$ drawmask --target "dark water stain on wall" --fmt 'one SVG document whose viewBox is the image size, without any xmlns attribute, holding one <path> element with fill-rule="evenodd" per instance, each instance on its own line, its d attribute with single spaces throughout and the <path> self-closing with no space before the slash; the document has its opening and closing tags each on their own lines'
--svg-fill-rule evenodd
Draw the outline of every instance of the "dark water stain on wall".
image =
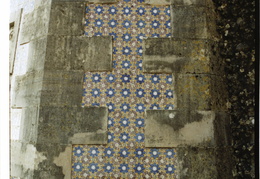
<svg viewBox="0 0 260 179">
<path fill-rule="evenodd" d="M 236 178 L 241 178 L 245 179 L 250 178 L 255 178 L 255 174 L 254 149 L 255 147 L 254 140 L 255 97 L 255 68 L 256 64 L 255 59 L 255 0 L 214 0 L 216 7 L 216 11 L 219 13 L 220 17 L 218 21 L 218 32 L 222 35 L 220 46 L 220 50 L 222 58 L 225 59 L 226 65 L 225 69 L 229 96 L 229 108 L 231 115 L 231 123 L 234 152 L 234 155 L 236 159 L 235 174 Z"/>
</svg>

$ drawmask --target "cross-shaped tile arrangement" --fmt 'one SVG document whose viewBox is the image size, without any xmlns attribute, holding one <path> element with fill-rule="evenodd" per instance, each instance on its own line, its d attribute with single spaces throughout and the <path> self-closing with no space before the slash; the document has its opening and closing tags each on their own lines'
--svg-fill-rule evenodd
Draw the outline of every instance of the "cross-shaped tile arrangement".
<svg viewBox="0 0 260 179">
<path fill-rule="evenodd" d="M 175 178 L 175 150 L 171 148 L 145 148 L 144 143 L 144 128 L 145 122 L 144 118 L 146 109 L 174 109 L 173 99 L 174 95 L 171 74 L 146 74 L 142 72 L 142 42 L 144 38 L 151 37 L 170 37 L 170 6 L 155 6 L 145 5 L 143 0 L 121 0 L 116 4 L 87 4 L 86 9 L 86 14 L 85 35 L 90 37 L 95 36 L 113 36 L 113 72 L 85 72 L 83 97 L 82 106 L 107 106 L 109 111 L 108 126 L 108 145 L 73 145 L 72 170 L 72 178 Z"/>
</svg>

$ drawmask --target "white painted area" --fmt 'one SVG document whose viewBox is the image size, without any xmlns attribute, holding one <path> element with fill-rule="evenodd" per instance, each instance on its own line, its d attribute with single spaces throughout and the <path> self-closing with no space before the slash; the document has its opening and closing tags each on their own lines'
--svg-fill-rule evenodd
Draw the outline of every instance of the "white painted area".
<svg viewBox="0 0 260 179">
<path fill-rule="evenodd" d="M 10 3 L 9 2 L 10 8 L 10 13 L 14 12 L 21 8 L 25 9 L 22 11 L 26 14 L 29 13 L 33 11 L 35 6 L 35 0 L 11 0 L 9 1 Z"/>
<path fill-rule="evenodd" d="M 11 151 L 17 151 L 15 152 L 11 152 L 11 165 L 13 166 L 18 165 L 22 165 L 24 171 L 18 171 L 12 170 L 11 173 L 12 176 L 20 176 L 22 175 L 18 172 L 22 172 L 25 173 L 27 169 L 32 170 L 37 170 L 38 168 L 38 164 L 44 160 L 46 159 L 46 158 L 43 153 L 38 152 L 35 147 L 35 146 L 31 144 L 26 144 L 28 145 L 24 146 L 26 148 L 22 148 L 22 143 L 18 142 L 12 141 L 11 147 Z M 27 162 L 24 162 L 25 161 Z"/>
<path fill-rule="evenodd" d="M 14 140 L 19 140 L 20 136 L 20 129 L 22 114 L 22 109 L 11 109 L 11 139 Z"/>
<path fill-rule="evenodd" d="M 27 69 L 28 54 L 29 50 L 29 43 L 27 44 L 23 44 L 25 45 L 18 46 L 17 51 L 16 57 L 14 65 L 14 76 L 23 75 L 26 73 Z"/>
<path fill-rule="evenodd" d="M 169 118 L 173 119 L 175 115 L 174 113 L 170 113 L 169 116 Z"/>
</svg>

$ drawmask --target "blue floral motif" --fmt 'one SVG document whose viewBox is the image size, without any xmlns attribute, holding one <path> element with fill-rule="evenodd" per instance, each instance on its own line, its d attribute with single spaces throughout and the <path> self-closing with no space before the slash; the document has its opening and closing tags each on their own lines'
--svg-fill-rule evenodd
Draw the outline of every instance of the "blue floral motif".
<svg viewBox="0 0 260 179">
<path fill-rule="evenodd" d="M 96 36 L 102 36 L 102 33 L 101 32 L 97 32 L 93 35 Z"/>
<path fill-rule="evenodd" d="M 167 75 L 165 79 L 165 80 L 167 84 L 172 84 L 172 79 L 173 81 L 172 76 L 173 75 Z"/>
<path fill-rule="evenodd" d="M 166 92 L 164 93 L 166 96 L 166 98 L 173 98 L 173 91 L 171 90 L 166 90 Z"/>
<path fill-rule="evenodd" d="M 99 14 L 98 15 L 102 14 L 104 10 L 102 6 L 98 5 L 95 9 L 95 13 Z"/>
<path fill-rule="evenodd" d="M 151 79 L 150 77 L 152 83 L 156 84 L 159 83 L 160 79 L 160 77 L 159 76 L 155 74 L 156 75 L 152 75 Z"/>
<path fill-rule="evenodd" d="M 138 104 L 136 104 L 135 108 L 137 112 L 145 112 L 143 111 L 147 108 L 143 105 L 145 104 L 140 103 Z"/>
<path fill-rule="evenodd" d="M 111 98 L 112 97 L 114 97 L 115 93 L 116 93 L 114 89 L 110 87 L 109 90 L 108 88 L 106 92 L 105 92 L 107 96 Z"/>
<path fill-rule="evenodd" d="M 116 14 L 118 10 L 117 9 L 117 8 L 113 6 L 111 7 L 110 7 L 108 11 L 110 13 L 108 14 L 115 15 Z"/>
<path fill-rule="evenodd" d="M 115 122 L 113 118 L 109 117 L 108 118 L 108 128 L 114 126 Z"/>
<path fill-rule="evenodd" d="M 145 8 L 141 7 L 139 7 L 136 11 L 138 15 L 142 15 L 141 16 L 145 14 L 146 11 Z"/>
<path fill-rule="evenodd" d="M 126 46 L 125 48 L 124 46 L 122 51 L 124 55 L 130 55 L 132 51 L 130 47 Z"/>
<path fill-rule="evenodd" d="M 127 164 L 123 163 L 125 164 L 120 164 L 120 165 L 119 169 L 121 173 L 128 173 L 129 168 L 128 165 L 129 164 Z"/>
<path fill-rule="evenodd" d="M 166 15 L 170 16 L 170 7 L 167 7 L 164 12 L 165 12 Z"/>
<path fill-rule="evenodd" d="M 166 37 L 171 37 L 171 33 L 167 33 L 169 34 L 166 34 Z"/>
<path fill-rule="evenodd" d="M 133 138 L 135 138 L 137 142 L 143 142 L 145 137 L 144 138 L 144 134 L 142 133 L 137 133 L 135 137 Z"/>
<path fill-rule="evenodd" d="M 117 49 L 116 47 L 113 47 L 113 54 L 116 54 L 118 50 Z"/>
<path fill-rule="evenodd" d="M 120 91 L 121 94 L 124 98 L 129 97 L 130 93 L 131 94 L 130 90 L 125 88 L 126 89 L 122 89 L 121 93 Z"/>
<path fill-rule="evenodd" d="M 151 11 L 152 15 L 156 16 L 159 15 L 160 11 L 159 8 L 155 7 L 151 9 Z"/>
<path fill-rule="evenodd" d="M 137 148 L 135 152 L 134 152 L 137 158 L 138 157 L 139 158 L 144 157 L 145 152 L 144 149 L 138 148 Z"/>
<path fill-rule="evenodd" d="M 142 70 L 142 60 L 138 60 L 140 61 L 137 61 L 136 65 L 137 67 L 137 69 Z"/>
<path fill-rule="evenodd" d="M 115 150 L 109 147 L 105 149 L 104 152 L 105 156 L 109 158 L 113 156 L 115 152 L 113 151 Z"/>
<path fill-rule="evenodd" d="M 157 158 L 158 157 L 160 153 L 158 149 L 152 149 L 151 148 L 150 153 L 153 158 Z"/>
<path fill-rule="evenodd" d="M 100 106 L 100 103 L 95 103 L 97 102 L 93 103 L 92 102 L 92 106 Z"/>
<path fill-rule="evenodd" d="M 165 153 L 166 157 L 169 158 L 173 158 L 175 154 L 174 150 L 172 149 L 167 149 Z"/>
<path fill-rule="evenodd" d="M 123 148 L 119 150 L 121 151 L 119 152 L 120 156 L 125 158 L 126 156 L 127 158 L 130 153 L 127 148 Z"/>
<path fill-rule="evenodd" d="M 126 6 L 128 7 L 124 7 L 122 11 L 123 11 L 123 14 L 127 15 L 127 16 L 131 14 L 132 11 L 130 7 Z"/>
<path fill-rule="evenodd" d="M 160 22 L 156 20 L 154 20 L 154 22 L 153 20 L 151 24 L 152 28 L 156 29 L 160 27 Z"/>
<path fill-rule="evenodd" d="M 156 33 L 152 34 L 152 37 L 157 38 L 161 37 L 160 36 L 160 35 L 161 34 Z"/>
<path fill-rule="evenodd" d="M 117 36 L 118 37 L 116 33 L 114 32 L 108 34 L 111 36 L 113 36 L 113 40 L 117 40 Z"/>
<path fill-rule="evenodd" d="M 87 92 L 87 90 L 85 89 L 83 89 L 83 96 L 86 96 Z"/>
<path fill-rule="evenodd" d="M 82 163 L 73 163 L 75 164 L 71 167 L 73 168 L 75 172 L 79 172 L 83 170 L 81 169 L 85 168 L 82 166 Z"/>
<path fill-rule="evenodd" d="M 123 75 L 122 75 L 121 79 L 123 83 L 127 83 L 130 82 L 131 78 L 130 75 L 125 74 Z"/>
<path fill-rule="evenodd" d="M 122 38 L 124 41 L 128 42 L 132 39 L 131 35 L 132 34 L 127 33 L 123 34 Z"/>
<path fill-rule="evenodd" d="M 137 128 L 138 127 L 144 127 L 144 119 L 142 118 L 137 118 L 135 122 Z"/>
<path fill-rule="evenodd" d="M 137 41 L 142 42 L 145 37 L 146 37 L 145 34 L 141 33 L 136 36 L 137 40 Z"/>
<path fill-rule="evenodd" d="M 155 110 L 160 109 L 159 105 L 155 103 L 151 105 L 150 109 L 154 109 Z"/>
<path fill-rule="evenodd" d="M 114 64 L 112 64 L 113 68 L 116 68 L 117 64 L 117 62 L 115 61 L 111 62 Z"/>
<path fill-rule="evenodd" d="M 113 141 L 114 141 L 115 135 L 114 137 L 114 133 L 108 132 L 108 141 L 109 143 Z"/>
<path fill-rule="evenodd" d="M 97 149 L 96 153 L 90 153 L 89 148 L 83 151 L 84 147 L 74 147 L 73 154 L 76 157 L 87 155 L 91 157 L 89 162 L 78 167 L 78 169 L 73 169 L 74 174 L 79 175 L 76 170 L 92 174 L 89 178 L 99 175 L 100 171 L 103 176 L 110 177 L 114 177 L 114 174 L 121 175 L 120 177 L 126 177 L 127 172 L 135 172 L 136 178 L 143 177 L 138 175 L 144 172 L 148 172 L 159 178 L 158 173 L 162 172 L 171 178 L 169 174 L 173 174 L 175 169 L 173 165 L 154 164 L 158 162 L 153 162 L 146 166 L 140 163 L 142 158 L 147 155 L 154 161 L 160 157 L 165 157 L 172 158 L 165 153 L 166 149 L 147 149 L 143 148 L 145 136 L 142 132 L 146 121 L 138 116 L 146 109 L 172 109 L 173 105 L 167 100 L 172 97 L 168 85 L 172 83 L 172 75 L 151 75 L 142 73 L 142 60 L 143 50 L 141 44 L 148 34 L 151 37 L 168 37 L 171 35 L 170 30 L 170 7 L 165 8 L 157 6 L 147 7 L 143 4 L 144 0 L 121 0 L 129 3 L 122 2 L 117 5 L 103 5 L 95 4 L 86 7 L 87 16 L 85 24 L 86 29 L 90 31 L 84 33 L 90 36 L 95 36 L 108 35 L 113 36 L 113 53 L 114 57 L 112 62 L 113 68 L 113 73 L 109 72 L 94 74 L 87 79 L 84 75 L 84 83 L 90 83 L 91 88 L 83 91 L 83 95 L 86 99 L 82 105 L 101 106 L 96 101 L 108 100 L 106 104 L 111 115 L 108 118 L 108 142 L 110 146 L 101 147 L 89 146 Z M 161 96 L 167 99 L 162 107 L 154 98 L 159 99 Z M 151 98 L 150 93 L 155 88 L 160 94 Z M 114 157 L 120 157 L 122 160 L 115 164 L 110 160 Z M 127 163 L 128 157 L 135 157 L 138 161 L 131 164 L 131 160 Z M 164 90 L 159 89 L 160 82 L 167 83 Z M 150 103 L 140 100 L 146 96 L 150 99 Z M 118 141 L 123 146 L 119 149 L 112 149 L 116 147 Z M 93 88 L 99 90 L 97 95 L 92 92 Z M 99 161 L 99 157 L 101 157 L 101 153 L 105 160 L 103 162 Z M 137 85 L 135 88 L 131 83 L 134 79 Z M 91 96 L 93 94 L 102 99 L 98 100 Z M 121 96 L 113 101 L 114 96 L 119 95 L 119 91 Z M 137 143 L 135 148 L 129 141 Z M 103 82 L 108 86 L 104 89 Z M 121 89 L 117 86 L 116 84 L 122 85 Z M 159 30 L 164 27 L 164 32 Z M 134 127 L 133 131 L 129 126 Z M 122 99 L 124 101 L 119 103 Z"/>
<path fill-rule="evenodd" d="M 86 81 L 88 79 L 86 74 L 84 74 L 83 80 Z"/>
<path fill-rule="evenodd" d="M 88 6 L 86 6 L 85 13 L 89 13 L 90 9 Z"/>
<path fill-rule="evenodd" d="M 131 66 L 131 64 L 129 60 L 122 61 L 122 65 L 121 63 L 122 68 L 127 69 L 129 69 Z"/>
<path fill-rule="evenodd" d="M 91 91 L 92 96 L 96 98 L 97 97 L 99 97 L 101 93 L 100 90 L 101 89 L 96 88 L 92 89 L 92 93 Z"/>
<path fill-rule="evenodd" d="M 110 112 L 113 112 L 114 111 L 116 107 L 115 106 L 111 101 L 110 103 L 108 103 L 106 104 L 108 108 L 109 113 Z"/>
<path fill-rule="evenodd" d="M 165 25 L 165 27 L 170 29 L 171 25 L 170 20 L 166 21 L 164 25 Z"/>
<path fill-rule="evenodd" d="M 142 28 L 141 29 L 145 27 L 146 25 L 145 21 L 141 20 L 139 20 L 136 24 L 138 28 Z"/>
<path fill-rule="evenodd" d="M 118 79 L 114 76 L 116 75 L 110 74 L 108 74 L 106 78 L 107 82 L 112 83 L 116 81 L 114 80 Z"/>
<path fill-rule="evenodd" d="M 96 20 L 95 21 L 95 26 L 98 27 L 102 27 L 104 23 L 100 18 Z"/>
<path fill-rule="evenodd" d="M 166 169 L 165 167 L 166 173 L 171 174 L 173 174 L 176 169 L 174 166 L 175 165 L 172 165 L 168 164 L 167 166 L 166 164 Z"/>
<path fill-rule="evenodd" d="M 158 173 L 160 169 L 160 167 L 156 164 L 151 164 L 149 170 L 150 168 L 150 171 L 154 174 Z"/>
<path fill-rule="evenodd" d="M 132 24 L 129 20 L 125 20 L 122 25 L 125 27 L 123 28 L 129 28 Z"/>
<path fill-rule="evenodd" d="M 85 26 L 88 26 L 90 23 L 88 19 L 86 19 L 85 22 Z"/>
<path fill-rule="evenodd" d="M 135 172 L 139 173 L 139 174 L 143 172 L 144 168 L 143 164 L 137 163 L 139 164 L 136 164 L 134 168 Z"/>
<path fill-rule="evenodd" d="M 128 127 L 130 123 L 129 119 L 127 118 L 121 118 L 120 121 L 121 126 L 126 127 Z"/>
<path fill-rule="evenodd" d="M 113 171 L 114 167 L 113 168 L 113 164 L 109 163 L 106 163 L 103 168 L 105 172 L 109 173 Z"/>
<path fill-rule="evenodd" d="M 160 94 L 159 90 L 153 89 L 153 91 L 152 89 L 150 93 L 152 97 L 153 98 L 158 98 L 159 97 L 161 93 Z"/>
<path fill-rule="evenodd" d="M 75 147 L 73 151 L 75 156 L 79 157 L 83 155 L 84 151 L 82 147 L 78 146 L 80 147 Z"/>
<path fill-rule="evenodd" d="M 130 137 L 128 133 L 124 132 L 120 134 L 120 138 L 119 136 L 121 142 L 127 142 L 128 141 Z"/>
<path fill-rule="evenodd" d="M 175 106 L 171 104 L 167 104 L 165 108 L 167 110 L 172 110 L 174 107 Z"/>
<path fill-rule="evenodd" d="M 114 28 L 118 25 L 117 20 L 112 19 L 112 21 L 111 19 L 108 23 L 111 28 Z"/>
<path fill-rule="evenodd" d="M 89 153 L 91 157 L 95 157 L 98 156 L 99 152 L 97 147 L 91 147 L 89 151 L 87 152 Z"/>
<path fill-rule="evenodd" d="M 145 96 L 144 95 L 147 93 L 143 90 L 145 89 L 138 88 L 140 89 L 137 89 L 135 93 L 137 97 L 141 98 Z"/>
<path fill-rule="evenodd" d="M 98 73 L 94 74 L 93 74 L 91 78 L 93 82 L 97 83 L 100 82 L 101 78 L 102 79 L 100 75 L 101 74 L 96 74 Z"/>
<path fill-rule="evenodd" d="M 137 83 L 141 84 L 144 83 L 144 82 L 146 79 L 144 75 L 140 74 L 139 76 L 138 74 L 136 78 L 135 78 L 137 82 Z"/>
<path fill-rule="evenodd" d="M 99 168 L 98 164 L 96 163 L 91 163 L 88 167 L 89 171 L 93 173 L 97 172 Z"/>
<path fill-rule="evenodd" d="M 136 51 L 138 55 L 142 56 L 143 52 L 142 46 L 141 46 L 139 47 L 138 47 Z"/>
<path fill-rule="evenodd" d="M 126 103 L 123 103 L 120 107 L 121 111 L 126 112 L 128 112 L 130 109 L 130 105 Z"/>
</svg>

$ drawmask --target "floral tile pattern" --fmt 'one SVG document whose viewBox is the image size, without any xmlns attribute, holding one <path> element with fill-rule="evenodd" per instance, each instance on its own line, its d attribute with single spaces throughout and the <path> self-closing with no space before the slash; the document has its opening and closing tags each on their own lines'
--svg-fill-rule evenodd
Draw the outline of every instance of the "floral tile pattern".
<svg viewBox="0 0 260 179">
<path fill-rule="evenodd" d="M 86 9 L 86 15 L 85 36 L 113 36 L 113 72 L 100 72 L 96 73 L 90 72 L 85 73 L 82 106 L 107 106 L 109 111 L 108 126 L 108 145 L 73 145 L 72 168 L 72 178 L 167 178 L 175 178 L 175 150 L 168 148 L 145 148 L 144 141 L 145 109 L 174 109 L 173 99 L 174 95 L 171 75 L 165 74 L 148 74 L 142 73 L 142 42 L 144 38 L 151 37 L 170 37 L 170 10 L 169 6 L 155 6 L 145 5 L 143 0 L 122 0 L 115 4 L 106 5 L 94 4 L 87 4 Z"/>
</svg>

